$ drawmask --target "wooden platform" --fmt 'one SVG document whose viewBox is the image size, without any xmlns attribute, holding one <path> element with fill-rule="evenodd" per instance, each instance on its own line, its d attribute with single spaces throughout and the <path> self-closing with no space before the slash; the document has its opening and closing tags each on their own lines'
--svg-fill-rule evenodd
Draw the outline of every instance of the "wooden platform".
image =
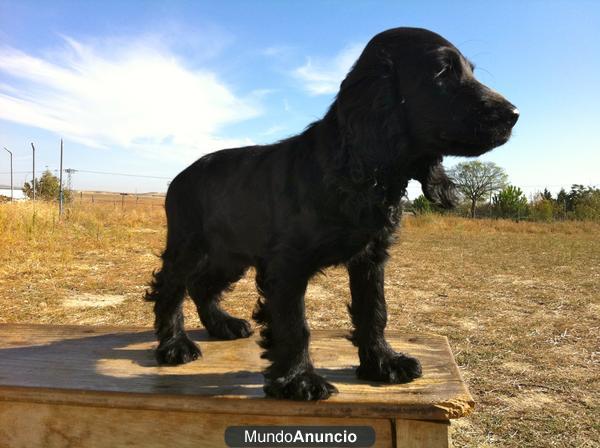
<svg viewBox="0 0 600 448">
<path fill-rule="evenodd" d="M 153 446 L 202 447 L 224 446 L 224 429 L 233 425 L 366 425 L 374 427 L 377 438 L 374 446 L 398 447 L 448 446 L 447 421 L 470 414 L 474 403 L 461 378 L 445 337 L 433 335 L 407 335 L 388 333 L 388 340 L 395 349 L 408 352 L 422 360 L 424 377 L 406 385 L 384 385 L 356 380 L 353 370 L 358 361 L 356 351 L 340 331 L 312 331 L 311 353 L 316 369 L 338 387 L 340 394 L 321 402 L 299 402 L 268 399 L 263 395 L 261 369 L 265 366 L 254 339 L 220 341 L 209 338 L 204 331 L 190 331 L 190 336 L 200 343 L 204 358 L 186 365 L 175 367 L 158 367 L 153 359 L 154 335 L 150 329 L 71 326 L 47 326 L 2 324 L 0 328 L 0 446 L 23 447 Z"/>
</svg>

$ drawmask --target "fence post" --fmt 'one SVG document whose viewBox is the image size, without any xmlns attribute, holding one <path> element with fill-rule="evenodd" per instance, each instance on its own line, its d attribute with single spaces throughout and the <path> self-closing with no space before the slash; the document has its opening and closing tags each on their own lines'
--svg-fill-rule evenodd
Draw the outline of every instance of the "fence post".
<svg viewBox="0 0 600 448">
<path fill-rule="evenodd" d="M 11 201 L 12 203 L 14 199 L 13 196 L 13 156 L 12 152 L 5 147 L 4 148 L 10 155 L 10 177 L 11 181 L 10 185 L 11 193 Z"/>
<path fill-rule="evenodd" d="M 63 158 L 63 140 L 61 137 L 60 156 L 60 163 L 59 186 L 59 220 L 61 216 L 62 218 L 63 212 Z"/>
<path fill-rule="evenodd" d="M 36 188 L 35 181 L 35 147 L 32 141 L 31 143 L 33 159 L 33 163 L 32 167 L 33 171 L 33 175 L 32 188 L 33 194 L 34 212 L 35 210 Z"/>
</svg>

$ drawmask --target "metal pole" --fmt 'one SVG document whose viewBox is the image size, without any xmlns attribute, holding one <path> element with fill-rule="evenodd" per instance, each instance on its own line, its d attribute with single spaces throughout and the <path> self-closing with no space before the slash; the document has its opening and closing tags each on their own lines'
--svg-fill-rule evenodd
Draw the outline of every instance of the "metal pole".
<svg viewBox="0 0 600 448">
<path fill-rule="evenodd" d="M 13 198 L 13 156 L 12 152 L 5 147 L 4 148 L 10 155 L 10 165 L 11 185 L 11 203 L 14 199 Z"/>
<path fill-rule="evenodd" d="M 59 187 L 59 216 L 62 216 L 63 212 L 63 184 L 62 180 L 63 170 L 63 139 L 61 139 L 60 163 Z"/>
<path fill-rule="evenodd" d="M 32 149 L 33 153 L 33 186 L 32 184 L 33 192 L 33 201 L 35 202 L 36 193 L 35 178 L 35 148 L 33 142 L 31 142 Z"/>
</svg>

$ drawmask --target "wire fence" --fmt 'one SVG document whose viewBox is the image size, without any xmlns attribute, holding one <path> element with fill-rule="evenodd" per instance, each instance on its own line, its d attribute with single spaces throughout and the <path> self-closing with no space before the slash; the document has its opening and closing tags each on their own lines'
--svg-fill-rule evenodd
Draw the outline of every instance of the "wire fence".
<svg viewBox="0 0 600 448">
<path fill-rule="evenodd" d="M 104 191 L 100 188 L 94 191 L 71 189 L 74 179 L 79 180 L 81 175 L 98 175 L 108 177 L 122 177 L 165 181 L 164 185 L 165 189 L 172 177 L 161 176 L 150 174 L 131 173 L 68 168 L 63 170 L 65 181 L 64 188 L 69 191 L 66 196 L 67 200 L 66 207 L 81 205 L 111 207 L 115 209 L 127 210 L 148 207 L 164 207 L 165 193 L 147 193 L 113 192 Z M 547 189 L 556 193 L 560 190 L 570 191 L 572 184 L 532 184 L 530 185 L 518 185 L 528 198 L 531 204 L 535 201 L 539 193 Z M 421 185 L 413 180 L 408 186 L 406 196 L 410 201 L 421 195 Z M 491 210 L 491 203 L 486 200 L 476 206 L 479 217 L 491 217 L 493 214 Z M 9 186 L 0 184 L 0 201 L 6 201 L 10 194 Z M 29 178 L 29 184 L 34 171 L 13 171 L 13 174 L 24 175 Z M 555 219 L 568 219 L 566 210 L 561 213 L 555 213 Z M 45 171 L 49 171 L 58 176 L 60 169 L 50 169 L 47 165 Z M 453 212 L 468 215 L 468 211 L 460 209 Z M 600 184 L 585 184 L 590 187 L 599 188 Z M 518 220 L 527 219 L 527 216 L 514 216 Z M 16 199 L 27 199 L 25 195 L 19 194 Z M 111 182 L 102 182 L 98 184 L 108 186 Z M 21 186 L 14 186 L 15 191 L 21 190 Z M 10 172 L 0 172 L 0 175 L 10 174 Z M 56 200 L 58 208 L 58 194 Z"/>
<path fill-rule="evenodd" d="M 67 168 L 62 170 L 65 181 L 63 185 L 67 206 L 74 206 L 84 204 L 103 206 L 111 206 L 116 209 L 118 208 L 125 209 L 141 207 L 163 207 L 165 193 L 140 193 L 103 191 L 102 187 L 97 188 L 93 191 L 72 188 L 73 177 L 85 175 L 117 176 L 121 177 L 168 181 L 163 184 L 166 189 L 172 177 L 161 176 L 146 174 L 117 172 Z M 25 184 L 31 185 L 33 176 L 33 169 L 23 171 L 13 171 L 12 174 L 22 175 L 24 180 L 22 185 L 13 185 L 11 190 L 11 185 L 0 185 L 0 202 L 12 197 L 18 200 L 28 200 L 28 195 L 20 193 L 25 190 Z M 42 173 L 48 171 L 58 177 L 61 171 L 57 169 L 52 169 L 47 166 L 41 173 L 36 172 L 36 189 Z M 110 190 L 109 182 L 102 182 L 98 185 L 107 185 L 106 190 Z M 0 175 L 10 174 L 10 172 L 0 172 Z M 56 193 L 56 203 L 60 202 Z"/>
<path fill-rule="evenodd" d="M 105 205 L 123 209 L 135 207 L 164 207 L 164 195 L 154 194 L 150 195 L 146 195 L 126 193 L 114 193 L 92 192 L 86 192 L 80 191 L 78 192 L 72 192 L 71 200 L 68 203 L 72 205 L 83 204 Z"/>
</svg>

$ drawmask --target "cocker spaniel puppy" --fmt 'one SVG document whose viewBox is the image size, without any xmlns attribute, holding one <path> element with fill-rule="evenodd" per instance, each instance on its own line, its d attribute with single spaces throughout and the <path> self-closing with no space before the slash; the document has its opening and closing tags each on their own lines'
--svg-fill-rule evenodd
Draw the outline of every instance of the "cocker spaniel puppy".
<svg viewBox="0 0 600 448">
<path fill-rule="evenodd" d="M 309 354 L 309 330 L 305 317 L 304 296 L 308 281 L 318 271 L 329 266 L 343 264 L 348 270 L 351 294 L 349 309 L 354 327 L 351 337 L 359 356 L 358 378 L 395 384 L 410 381 L 422 375 L 419 360 L 391 349 L 383 336 L 387 318 L 384 291 L 384 267 L 391 238 L 399 223 L 399 204 L 410 179 L 418 179 L 427 198 L 443 207 L 453 207 L 457 194 L 441 163 L 444 155 L 478 156 L 506 142 L 520 114 L 508 100 L 474 79 L 473 66 L 450 42 L 427 29 L 397 28 L 380 33 L 371 40 L 340 86 L 340 91 L 325 116 L 298 135 L 270 145 L 225 149 L 202 157 L 179 174 L 170 185 L 166 199 L 168 230 L 162 268 L 155 274 L 146 298 L 154 303 L 156 333 L 159 341 L 155 356 L 160 364 L 179 364 L 198 359 L 201 349 L 185 334 L 182 307 L 186 290 L 194 301 L 202 324 L 215 338 L 230 339 L 247 337 L 253 332 L 249 323 L 226 313 L 218 304 L 222 293 L 242 276 L 249 266 L 255 266 L 259 299 L 253 316 L 261 327 L 261 346 L 270 365 L 266 368 L 264 391 L 268 396 L 302 400 L 325 399 L 337 390 L 314 370 Z"/>
</svg>

